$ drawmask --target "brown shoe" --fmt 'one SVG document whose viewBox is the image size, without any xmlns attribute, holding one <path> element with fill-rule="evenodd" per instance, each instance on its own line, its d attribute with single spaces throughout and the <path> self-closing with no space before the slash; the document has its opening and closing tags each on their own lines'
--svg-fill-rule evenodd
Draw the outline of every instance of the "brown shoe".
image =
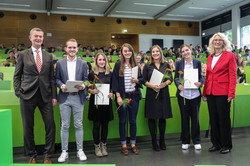
<svg viewBox="0 0 250 166">
<path fill-rule="evenodd" d="M 28 164 L 36 164 L 36 158 L 30 158 Z"/>
<path fill-rule="evenodd" d="M 139 154 L 139 149 L 135 146 L 133 147 L 131 147 L 132 152 L 137 155 Z"/>
<path fill-rule="evenodd" d="M 44 157 L 44 164 L 52 164 L 52 162 L 50 158 L 48 157 Z"/>
<path fill-rule="evenodd" d="M 121 152 L 125 155 L 128 155 L 128 151 L 127 147 L 122 147 L 122 148 Z"/>
</svg>

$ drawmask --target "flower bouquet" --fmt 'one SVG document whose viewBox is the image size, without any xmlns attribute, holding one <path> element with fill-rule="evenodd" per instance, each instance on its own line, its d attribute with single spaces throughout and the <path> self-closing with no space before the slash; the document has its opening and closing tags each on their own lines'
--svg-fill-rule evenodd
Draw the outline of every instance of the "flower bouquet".
<svg viewBox="0 0 250 166">
<path fill-rule="evenodd" d="M 85 81 L 83 84 L 87 86 L 87 87 L 92 89 L 96 89 L 100 92 L 99 93 L 95 95 L 99 96 L 99 94 L 103 95 L 101 96 L 104 97 L 104 94 L 97 88 L 96 84 L 96 80 L 100 80 L 99 79 L 96 74 L 95 76 L 94 74 L 94 78 L 95 77 L 93 81 Z M 98 109 L 98 105 L 96 104 L 96 108 Z M 97 99 L 96 97 L 96 102 L 97 104 Z"/>
<path fill-rule="evenodd" d="M 184 87 L 184 81 L 185 83 L 184 77 L 184 73 L 182 71 L 178 71 L 179 75 L 179 77 L 175 79 L 178 80 L 183 87 Z M 185 100 L 184 93 L 184 89 L 183 91 L 184 104 L 185 106 Z"/>
</svg>

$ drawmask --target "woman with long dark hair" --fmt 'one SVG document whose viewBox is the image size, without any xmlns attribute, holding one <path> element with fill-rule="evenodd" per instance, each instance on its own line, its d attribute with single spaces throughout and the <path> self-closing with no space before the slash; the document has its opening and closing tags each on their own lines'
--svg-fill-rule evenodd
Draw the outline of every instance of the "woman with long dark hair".
<svg viewBox="0 0 250 166">
<path fill-rule="evenodd" d="M 128 152 L 126 140 L 126 127 L 127 113 L 129 114 L 130 134 L 130 139 L 131 149 L 134 154 L 139 154 L 139 149 L 135 146 L 136 142 L 136 129 L 137 131 L 136 123 L 136 119 L 139 105 L 139 101 L 142 97 L 140 90 L 142 87 L 142 75 L 140 74 L 140 70 L 138 70 L 138 78 L 132 77 L 132 68 L 137 66 L 137 65 L 133 48 L 130 44 L 126 43 L 122 45 L 121 52 L 121 59 L 116 62 L 113 72 L 112 83 L 112 90 L 115 92 L 117 105 L 119 107 L 118 111 L 119 119 L 119 128 L 120 138 L 122 146 L 122 152 L 124 155 L 128 155 Z M 126 108 L 123 104 L 123 99 L 131 99 Z"/>
</svg>

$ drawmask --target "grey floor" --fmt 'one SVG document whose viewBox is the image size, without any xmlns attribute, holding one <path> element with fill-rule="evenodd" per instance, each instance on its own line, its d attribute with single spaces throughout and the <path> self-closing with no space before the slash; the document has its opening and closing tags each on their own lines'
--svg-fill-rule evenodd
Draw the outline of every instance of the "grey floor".
<svg viewBox="0 0 250 166">
<path fill-rule="evenodd" d="M 208 149 L 211 145 L 209 139 L 204 137 L 206 133 L 202 132 L 202 150 L 200 151 L 194 150 L 193 146 L 188 150 L 181 150 L 181 144 L 179 140 L 179 134 L 166 134 L 166 140 L 167 150 L 165 151 L 156 152 L 152 150 L 150 138 L 148 137 L 139 137 L 137 145 L 140 150 L 140 155 L 135 155 L 130 152 L 128 156 L 123 156 L 120 151 L 120 146 L 116 140 L 110 140 L 109 142 L 108 149 L 109 155 L 106 157 L 99 158 L 94 155 L 94 150 L 91 142 L 84 142 L 85 149 L 85 153 L 89 159 L 83 163 L 77 160 L 75 148 L 71 148 L 69 151 L 69 160 L 65 163 L 72 164 L 115 164 L 118 166 L 136 166 L 140 165 L 153 166 L 161 166 L 165 165 L 172 166 L 183 166 L 206 165 L 215 165 L 238 166 L 250 166 L 250 128 L 237 128 L 233 130 L 233 148 L 230 154 L 219 154 L 219 152 L 208 152 Z M 27 163 L 27 158 L 23 156 L 22 148 L 14 148 L 14 163 Z M 57 159 L 60 154 L 60 150 L 58 149 L 56 154 L 53 155 L 52 158 L 53 163 L 57 163 Z M 42 163 L 43 157 L 39 156 L 37 159 L 38 162 Z"/>
</svg>

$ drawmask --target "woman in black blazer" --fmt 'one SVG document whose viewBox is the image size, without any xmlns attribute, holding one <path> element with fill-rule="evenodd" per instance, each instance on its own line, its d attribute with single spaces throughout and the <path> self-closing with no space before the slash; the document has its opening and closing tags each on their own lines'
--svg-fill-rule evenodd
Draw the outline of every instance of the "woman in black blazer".
<svg viewBox="0 0 250 166">
<path fill-rule="evenodd" d="M 182 131 L 181 135 L 182 145 L 182 149 L 185 150 L 189 149 L 190 145 L 190 139 L 192 139 L 192 141 L 196 150 L 201 150 L 200 139 L 199 113 L 200 104 L 201 100 L 201 93 L 200 88 L 204 82 L 203 78 L 201 74 L 201 61 L 192 58 L 192 50 L 189 45 L 183 44 L 180 48 L 182 56 L 185 58 L 181 60 L 176 62 L 175 79 L 174 79 L 177 90 L 176 97 L 178 98 L 178 102 L 181 114 Z M 194 83 L 197 88 L 198 89 L 184 89 L 183 81 L 181 80 L 184 80 L 184 74 L 185 76 L 184 68 L 185 70 L 192 69 L 198 69 L 198 82 Z M 191 119 L 191 137 L 190 134 L 190 117 Z"/>
<path fill-rule="evenodd" d="M 118 111 L 119 119 L 119 130 L 120 138 L 122 146 L 122 152 L 124 155 L 128 155 L 128 151 L 126 141 L 126 129 L 127 113 L 129 114 L 130 132 L 130 139 L 131 149 L 134 154 L 139 154 L 139 149 L 135 146 L 136 140 L 136 119 L 139 105 L 139 101 L 142 97 L 140 90 L 142 87 L 142 76 L 138 68 L 138 78 L 132 77 L 132 68 L 137 66 L 133 48 L 129 43 L 124 43 L 121 49 L 122 54 L 121 55 L 121 60 L 117 61 L 114 68 L 113 72 L 112 83 L 112 89 L 115 93 L 117 105 L 119 107 Z M 127 107 L 123 107 L 123 101 L 126 97 L 126 99 L 131 99 Z"/>
</svg>

